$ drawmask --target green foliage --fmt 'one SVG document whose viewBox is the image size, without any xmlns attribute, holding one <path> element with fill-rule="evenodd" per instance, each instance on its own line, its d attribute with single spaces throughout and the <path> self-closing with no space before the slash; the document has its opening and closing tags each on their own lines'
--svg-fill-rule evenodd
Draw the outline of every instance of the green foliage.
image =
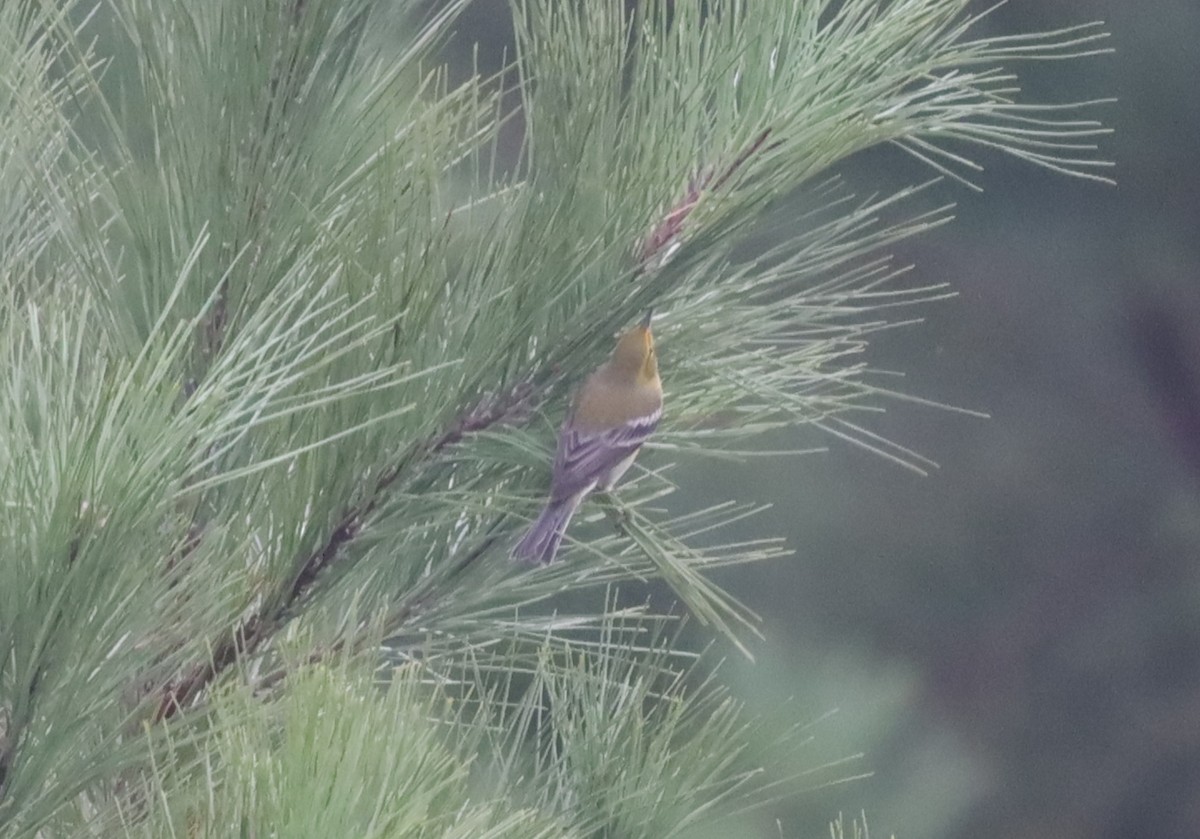
<svg viewBox="0 0 1200 839">
<path fill-rule="evenodd" d="M 369 0 L 175 3 L 112 0 L 96 8 L 47 0 L 0 8 L 0 260 L 0 429 L 0 823 L 6 836 L 95 835 L 664 836 L 778 793 L 745 752 L 746 721 L 702 671 L 685 675 L 649 608 L 619 611 L 611 598 L 571 615 L 549 611 L 555 595 L 662 577 L 698 619 L 740 643 L 754 616 L 707 579 L 709 569 L 781 556 L 776 541 L 713 546 L 711 532 L 754 511 L 733 503 L 674 517 L 654 502 L 670 492 L 666 455 L 734 456 L 763 429 L 808 422 L 908 463 L 914 456 L 863 430 L 854 418 L 888 394 L 855 359 L 896 308 L 944 295 L 942 288 L 899 289 L 881 248 L 945 220 L 944 213 L 889 219 L 912 191 L 856 203 L 832 188 L 829 168 L 859 150 L 889 142 L 947 168 L 971 166 L 946 141 L 992 145 L 1053 169 L 1092 172 L 1087 143 L 1101 129 L 1062 110 L 1015 103 L 1003 62 L 1091 51 L 1097 30 L 974 41 L 958 0 L 770 4 L 644 4 L 628 19 L 622 3 L 517 2 L 518 60 L 504 75 L 452 84 L 436 58 L 462 2 L 396 29 Z M 583 522 L 565 561 L 538 572 L 512 566 L 506 555 L 511 536 L 534 514 L 568 388 L 607 353 L 612 333 L 652 304 L 658 310 L 668 417 L 640 472 L 607 507 L 615 529 Z M 778 246 L 746 256 L 747 239 L 770 223 L 775 199 L 804 191 L 818 208 Z M 519 160 L 506 166 L 500 143 L 515 89 L 527 132 Z M 367 679 L 383 638 L 407 664 L 378 692 Z"/>
<path fill-rule="evenodd" d="M 470 659 L 431 665 L 406 662 L 381 674 L 344 659 L 307 667 L 295 659 L 276 701 L 264 702 L 243 684 L 215 696 L 208 732 L 187 744 L 167 744 L 166 759 L 117 801 L 125 835 L 252 836 L 276 831 L 289 836 L 470 837 L 676 836 L 733 804 L 760 803 L 777 795 L 746 751 L 754 726 L 743 719 L 740 707 L 695 659 L 672 651 L 662 622 L 617 617 L 606 620 L 590 641 L 535 645 L 511 636 L 497 649 L 472 651 Z M 782 749 L 799 745 L 796 730 L 774 734 Z"/>
<path fill-rule="evenodd" d="M 198 745 L 201 757 L 190 771 L 179 770 L 192 764 L 180 748 L 170 753 L 171 761 L 130 798 L 123 814 L 127 835 L 215 837 L 278 835 L 321 837 L 487 837 L 491 839 L 564 836 L 561 825 L 532 809 L 515 807 L 502 795 L 478 796 L 471 777 L 473 758 L 485 720 L 457 715 L 449 698 L 421 683 L 414 668 L 396 670 L 387 686 L 376 686 L 369 674 L 345 666 L 296 668 L 277 702 L 265 703 L 245 690 L 229 692 L 215 702 L 213 731 Z"/>
</svg>

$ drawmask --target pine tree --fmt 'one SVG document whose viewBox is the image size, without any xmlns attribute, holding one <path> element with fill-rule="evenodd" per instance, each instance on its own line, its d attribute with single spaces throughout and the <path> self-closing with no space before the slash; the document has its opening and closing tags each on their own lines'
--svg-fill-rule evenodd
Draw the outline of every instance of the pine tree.
<svg viewBox="0 0 1200 839">
<path fill-rule="evenodd" d="M 995 148 L 1055 171 L 1103 179 L 1093 144 L 1103 128 L 1075 113 L 1094 102 L 1052 106 L 1021 102 L 1011 64 L 1094 54 L 1104 33 L 1092 25 L 1046 34 L 976 38 L 965 0 L 810 0 L 757 4 L 514 0 L 518 53 L 502 73 L 456 81 L 439 56 L 464 1 L 396 10 L 367 0 L 109 0 L 101 5 L 44 0 L 0 5 L 0 260 L 0 428 L 0 832 L 5 836 L 664 837 L 790 791 L 746 746 L 752 728 L 710 664 L 678 644 L 676 617 L 622 596 L 653 577 L 665 580 L 693 619 L 745 649 L 755 616 L 708 579 L 711 569 L 784 556 L 780 543 L 720 544 L 720 527 L 755 511 L 735 500 L 704 510 L 668 510 L 672 459 L 740 457 L 764 430 L 807 423 L 908 464 L 915 455 L 870 433 L 860 418 L 892 394 L 860 359 L 871 335 L 946 288 L 900 285 L 887 246 L 947 221 L 948 210 L 903 213 L 924 186 L 858 201 L 831 174 L 854 153 L 888 143 L 965 182 L 971 147 Z M 588 504 L 559 563 L 536 571 L 512 564 L 507 548 L 541 502 L 555 429 L 574 383 L 607 353 L 613 333 L 654 306 L 669 407 L 656 439 L 618 494 Z M 796 195 L 812 207 L 800 220 L 778 208 Z M 516 132 L 523 138 L 514 160 L 502 144 Z"/>
</svg>

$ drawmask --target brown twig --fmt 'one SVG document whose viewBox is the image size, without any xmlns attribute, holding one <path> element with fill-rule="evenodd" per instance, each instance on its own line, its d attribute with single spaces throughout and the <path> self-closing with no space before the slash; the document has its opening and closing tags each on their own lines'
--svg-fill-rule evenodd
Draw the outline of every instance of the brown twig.
<svg viewBox="0 0 1200 839">
<path fill-rule="evenodd" d="M 712 182 L 710 188 L 714 191 L 721 188 L 748 160 L 762 149 L 772 130 L 766 128 L 726 169 L 721 175 Z M 782 141 L 778 141 L 767 148 L 772 149 L 780 145 Z"/>
<path fill-rule="evenodd" d="M 195 665 L 180 678 L 162 686 L 154 716 L 156 722 L 172 717 L 192 703 L 219 675 L 243 656 L 256 652 L 283 626 L 298 604 L 307 597 L 319 575 L 345 554 L 343 548 L 361 533 L 363 522 L 377 509 L 391 486 L 415 463 L 427 461 L 462 441 L 468 435 L 497 425 L 521 422 L 528 414 L 532 386 L 525 381 L 502 395 L 490 394 L 481 399 L 471 410 L 461 415 L 443 432 L 414 447 L 377 479 L 369 497 L 346 512 L 323 544 L 306 558 L 284 594 L 269 611 L 250 616 L 235 627 L 213 650 L 208 661 Z M 484 554 L 499 536 L 493 532 L 456 564 L 451 573 L 456 574 Z M 397 613 L 398 620 L 404 621 L 427 601 L 415 598 Z"/>
<path fill-rule="evenodd" d="M 432 599 L 435 593 L 426 591 L 416 593 L 393 613 L 383 628 L 384 636 L 394 635 L 413 616 L 422 612 Z M 449 571 L 445 578 L 453 578 L 465 570 L 486 554 L 501 536 L 498 527 L 501 520 L 497 520 L 484 538 L 473 548 L 462 556 Z M 339 640 L 328 646 L 315 650 L 303 658 L 302 666 L 312 666 L 325 660 L 330 656 L 343 652 L 346 648 L 345 640 Z M 268 690 L 287 677 L 291 671 L 286 665 L 282 665 L 258 679 L 255 687 L 260 690 Z M 376 636 L 363 636 L 354 640 L 353 651 L 358 652 L 366 645 L 376 643 Z"/>
<path fill-rule="evenodd" d="M 12 752 L 8 744 L 12 742 L 10 729 L 11 725 L 11 720 L 6 708 L 0 705 L 0 801 L 4 797 L 11 759 Z"/>
<path fill-rule="evenodd" d="M 306 562 L 294 581 L 289 600 L 296 602 L 305 596 L 320 572 L 332 562 L 343 546 L 357 536 L 364 521 L 375 511 L 383 497 L 407 466 L 415 460 L 428 459 L 459 443 L 468 435 L 498 425 L 510 425 L 523 420 L 528 413 L 528 402 L 533 387 L 527 382 L 522 382 L 502 397 L 492 394 L 485 395 L 471 410 L 460 416 L 444 432 L 411 451 L 377 480 L 371 496 L 358 507 L 347 512 L 335 528 L 326 544 Z"/>
<path fill-rule="evenodd" d="M 655 225 L 638 250 L 639 267 L 644 271 L 653 259 L 667 253 L 671 245 L 676 243 L 683 230 L 685 221 L 695 208 L 704 192 L 714 192 L 724 186 L 730 179 L 749 159 L 762 150 L 772 130 L 766 129 L 718 175 L 712 170 L 704 171 L 689 182 L 684 198 L 679 202 Z M 778 142 L 768 148 L 779 146 Z"/>
</svg>

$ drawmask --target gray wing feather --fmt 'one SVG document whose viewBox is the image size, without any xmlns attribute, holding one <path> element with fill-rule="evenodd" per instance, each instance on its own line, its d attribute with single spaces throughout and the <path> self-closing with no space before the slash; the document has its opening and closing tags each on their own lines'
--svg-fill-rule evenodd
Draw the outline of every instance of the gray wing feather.
<svg viewBox="0 0 1200 839">
<path fill-rule="evenodd" d="M 592 489 L 602 476 L 637 450 L 653 432 L 658 424 L 660 414 L 656 412 L 651 415 L 633 420 L 614 429 L 592 433 L 582 432 L 567 425 L 560 433 L 553 471 L 552 497 L 561 498 Z"/>
</svg>

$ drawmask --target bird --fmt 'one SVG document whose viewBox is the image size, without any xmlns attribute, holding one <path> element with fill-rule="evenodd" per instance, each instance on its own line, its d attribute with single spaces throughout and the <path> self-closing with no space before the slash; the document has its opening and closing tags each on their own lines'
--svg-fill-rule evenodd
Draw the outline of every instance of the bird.
<svg viewBox="0 0 1200 839">
<path fill-rule="evenodd" d="M 585 379 L 560 430 L 553 464 L 550 495 L 541 513 L 511 552 L 514 559 L 532 565 L 547 565 L 554 560 L 570 520 L 582 500 L 593 491 L 609 491 L 632 464 L 643 443 L 654 433 L 662 414 L 663 394 L 651 325 L 652 309 L 640 322 L 620 336 L 609 359 Z"/>
</svg>

